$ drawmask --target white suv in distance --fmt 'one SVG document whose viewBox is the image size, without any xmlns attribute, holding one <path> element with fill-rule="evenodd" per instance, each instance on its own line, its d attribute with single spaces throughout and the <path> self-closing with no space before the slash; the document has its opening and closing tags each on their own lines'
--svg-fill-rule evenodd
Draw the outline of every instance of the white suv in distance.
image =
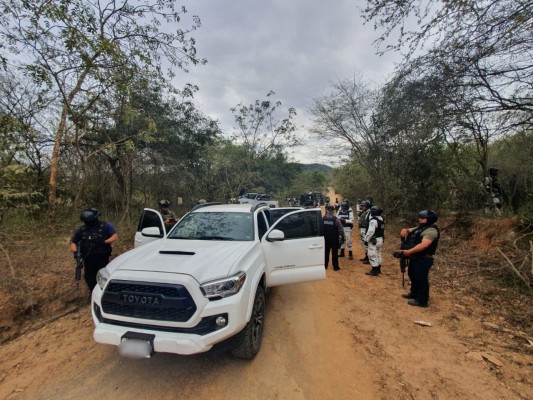
<svg viewBox="0 0 533 400">
<path fill-rule="evenodd" d="M 226 343 L 236 357 L 252 359 L 261 347 L 265 318 L 265 296 L 268 287 L 324 279 L 324 242 L 322 234 L 320 209 L 272 209 L 266 205 L 207 204 L 198 205 L 182 218 L 167 234 L 160 214 L 156 210 L 145 209 L 141 217 L 136 238 L 136 248 L 119 256 L 98 273 L 98 284 L 92 292 L 92 313 L 95 329 L 93 336 L 97 342 L 119 346 L 121 355 L 133 357 L 149 357 L 155 352 L 190 354 L 208 351 L 217 343 Z"/>
</svg>

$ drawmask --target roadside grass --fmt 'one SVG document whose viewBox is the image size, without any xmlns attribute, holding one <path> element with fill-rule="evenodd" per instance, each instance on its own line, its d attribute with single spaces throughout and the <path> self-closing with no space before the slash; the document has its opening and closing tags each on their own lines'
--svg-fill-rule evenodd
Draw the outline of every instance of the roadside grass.
<svg viewBox="0 0 533 400">
<path fill-rule="evenodd" d="M 10 215 L 0 230 L 0 273 L 2 277 L 0 281 L 0 343 L 15 337 L 33 325 L 75 306 L 87 304 L 90 293 L 82 277 L 80 282 L 75 281 L 75 262 L 69 249 L 70 240 L 76 228 L 81 225 L 78 219 L 65 217 L 53 226 L 49 226 L 44 222 L 18 215 Z M 112 258 L 133 247 L 133 240 L 136 224 L 119 224 L 116 228 L 120 238 L 113 247 Z"/>
</svg>

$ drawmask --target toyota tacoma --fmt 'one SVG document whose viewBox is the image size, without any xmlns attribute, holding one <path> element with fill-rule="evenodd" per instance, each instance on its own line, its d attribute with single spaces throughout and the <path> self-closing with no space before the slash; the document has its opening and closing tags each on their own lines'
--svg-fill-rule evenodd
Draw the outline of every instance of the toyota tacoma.
<svg viewBox="0 0 533 400">
<path fill-rule="evenodd" d="M 324 242 L 322 234 L 320 209 L 271 208 L 267 205 L 225 204 L 208 203 L 196 206 L 167 232 L 160 213 L 151 209 L 144 209 L 135 238 L 135 248 L 117 257 L 98 273 L 97 284 L 92 294 L 92 315 L 95 327 L 93 336 L 96 342 L 118 346 L 119 354 L 129 357 L 149 357 L 158 351 L 185 355 L 206 352 L 219 343 L 227 346 L 237 358 L 252 359 L 258 352 L 262 342 L 265 320 L 266 293 L 269 287 L 325 279 L 324 258 Z"/>
</svg>

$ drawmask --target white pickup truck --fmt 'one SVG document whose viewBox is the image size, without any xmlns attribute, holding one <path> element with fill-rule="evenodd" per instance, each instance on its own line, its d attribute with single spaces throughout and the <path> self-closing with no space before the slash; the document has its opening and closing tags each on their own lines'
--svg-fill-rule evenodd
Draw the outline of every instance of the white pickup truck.
<svg viewBox="0 0 533 400">
<path fill-rule="evenodd" d="M 279 207 L 279 202 L 275 200 L 272 200 L 272 196 L 267 194 L 247 193 L 239 198 L 238 201 L 241 204 L 247 204 L 254 205 L 258 204 L 263 203 L 271 207 Z"/>
<path fill-rule="evenodd" d="M 265 299 L 267 288 L 279 285 L 325 279 L 323 242 L 320 209 L 271 208 L 265 205 L 207 204 L 196 206 L 167 233 L 160 214 L 156 210 L 145 209 L 139 223 L 135 248 L 119 256 L 97 273 L 98 284 L 92 292 L 92 315 L 95 326 L 93 337 L 97 342 L 118 346 L 120 355 L 131 357 L 149 357 L 156 352 L 191 354 L 208 351 L 217 343 L 226 346 L 239 358 L 252 359 L 261 347 L 265 318 Z"/>
</svg>

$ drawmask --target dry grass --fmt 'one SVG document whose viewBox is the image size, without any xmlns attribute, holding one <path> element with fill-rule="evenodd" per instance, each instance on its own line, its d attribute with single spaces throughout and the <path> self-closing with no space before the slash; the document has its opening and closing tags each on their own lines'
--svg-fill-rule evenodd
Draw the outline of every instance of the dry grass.
<svg viewBox="0 0 533 400">
<path fill-rule="evenodd" d="M 51 227 L 38 224 L 29 227 L 11 223 L 11 228 L 3 228 L 0 232 L 0 241 L 4 249 L 0 253 L 0 273 L 3 277 L 0 281 L 0 343 L 15 337 L 32 326 L 63 312 L 74 305 L 85 304 L 90 294 L 83 279 L 79 283 L 75 281 L 75 262 L 69 250 L 70 239 L 79 222 Z M 120 239 L 114 247 L 113 255 L 115 256 L 133 247 L 133 228 L 117 227 Z"/>
</svg>

